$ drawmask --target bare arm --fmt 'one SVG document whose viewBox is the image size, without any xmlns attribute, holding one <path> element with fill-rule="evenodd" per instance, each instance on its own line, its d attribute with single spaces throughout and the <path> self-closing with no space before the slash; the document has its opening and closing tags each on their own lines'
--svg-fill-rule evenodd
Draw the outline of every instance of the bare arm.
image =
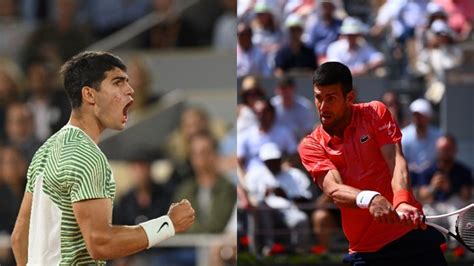
<svg viewBox="0 0 474 266">
<path fill-rule="evenodd" d="M 30 218 L 32 203 L 32 193 L 28 192 L 25 192 L 13 232 L 11 238 L 12 247 L 15 258 L 17 265 L 26 265 L 28 256 L 28 240 L 29 230 Z"/>
<path fill-rule="evenodd" d="M 381 150 L 382 154 L 389 168 L 390 173 L 392 173 L 392 179 L 391 183 L 392 187 L 394 193 L 400 190 L 405 189 L 410 189 L 411 184 L 408 173 L 408 169 L 407 164 L 402 152 L 400 144 L 387 144 L 383 146 L 382 145 Z"/>
<path fill-rule="evenodd" d="M 360 190 L 343 184 L 341 176 L 338 170 L 328 170 L 325 175 L 318 178 L 317 179 L 318 184 L 326 195 L 332 199 L 338 206 L 342 206 L 346 207 L 357 208 L 356 201 L 357 194 L 361 191 Z"/>
<path fill-rule="evenodd" d="M 407 164 L 402 152 L 401 146 L 398 142 L 397 144 L 387 144 L 381 147 L 381 151 L 392 175 L 391 185 L 394 195 L 403 191 L 409 191 L 411 194 L 411 182 L 409 177 Z M 413 199 L 408 202 L 401 203 L 395 206 L 397 212 L 407 214 L 402 217 L 401 221 L 407 225 L 411 225 L 417 227 L 421 225 L 423 229 L 427 226 L 422 225 L 422 212 L 418 208 L 418 206 L 414 206 L 417 202 Z"/>
<path fill-rule="evenodd" d="M 110 199 L 94 199 L 77 202 L 73 204 L 73 211 L 80 228 L 82 234 L 88 251 L 92 258 L 96 260 L 107 260 L 127 256 L 143 250 L 148 247 L 148 238 L 144 230 L 141 225 L 131 226 L 115 226 L 111 224 L 112 214 L 112 203 Z M 183 202 L 172 204 L 168 213 L 177 233 L 187 230 L 191 225 L 194 220 L 194 212 L 189 204 L 189 209 Z"/>
</svg>

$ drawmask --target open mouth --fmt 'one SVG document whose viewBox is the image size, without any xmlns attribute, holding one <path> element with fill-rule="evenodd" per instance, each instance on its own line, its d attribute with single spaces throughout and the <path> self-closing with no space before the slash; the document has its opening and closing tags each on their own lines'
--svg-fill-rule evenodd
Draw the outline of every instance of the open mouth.
<svg viewBox="0 0 474 266">
<path fill-rule="evenodd" d="M 127 103 L 123 109 L 123 120 L 125 123 L 128 119 L 128 113 L 129 109 L 133 103 L 133 100 L 131 100 L 131 101 Z"/>
</svg>

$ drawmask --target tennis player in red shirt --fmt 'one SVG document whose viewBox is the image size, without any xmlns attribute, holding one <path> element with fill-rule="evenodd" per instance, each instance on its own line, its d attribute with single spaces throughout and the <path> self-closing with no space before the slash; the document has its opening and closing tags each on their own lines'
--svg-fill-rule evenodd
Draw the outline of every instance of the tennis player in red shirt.
<svg viewBox="0 0 474 266">
<path fill-rule="evenodd" d="M 356 265 L 434 265 L 447 265 L 439 245 L 444 241 L 443 236 L 436 230 L 423 224 L 421 206 L 416 200 L 411 192 L 407 166 L 401 147 L 401 131 L 384 104 L 377 101 L 366 103 L 354 104 L 354 94 L 350 70 L 343 64 L 336 62 L 326 62 L 316 70 L 313 77 L 313 87 L 316 107 L 319 113 L 321 124 L 310 134 L 303 139 L 298 150 L 303 164 L 320 188 L 337 204 L 341 211 L 343 230 L 349 242 L 349 252 L 343 261 Z"/>
</svg>

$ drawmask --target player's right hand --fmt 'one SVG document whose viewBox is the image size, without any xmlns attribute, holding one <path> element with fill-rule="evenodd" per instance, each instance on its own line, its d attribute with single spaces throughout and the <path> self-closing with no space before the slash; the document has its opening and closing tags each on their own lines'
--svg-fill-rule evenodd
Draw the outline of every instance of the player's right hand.
<svg viewBox="0 0 474 266">
<path fill-rule="evenodd" d="M 191 205 L 189 201 L 184 199 L 177 203 L 172 203 L 167 214 L 170 218 L 173 223 L 174 227 L 176 233 L 182 232 L 187 230 L 191 227 L 194 222 L 195 218 L 195 212 Z"/>
<path fill-rule="evenodd" d="M 400 219 L 397 213 L 394 209 L 392 205 L 386 198 L 381 195 L 376 195 L 372 200 L 369 206 L 369 211 L 375 220 L 382 223 L 386 223 L 390 224 L 399 223 Z"/>
</svg>

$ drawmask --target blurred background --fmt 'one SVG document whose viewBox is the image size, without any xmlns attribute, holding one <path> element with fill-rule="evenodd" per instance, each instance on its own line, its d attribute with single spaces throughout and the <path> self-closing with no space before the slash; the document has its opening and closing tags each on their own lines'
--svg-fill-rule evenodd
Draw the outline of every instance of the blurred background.
<svg viewBox="0 0 474 266">
<path fill-rule="evenodd" d="M 340 265 L 348 246 L 342 231 L 338 209 L 313 183 L 311 178 L 301 165 L 297 153 L 298 142 L 320 122 L 313 102 L 312 73 L 317 66 L 327 61 L 338 61 L 348 65 L 352 73 L 358 102 L 377 100 L 384 102 L 403 131 L 402 147 L 408 163 L 414 192 L 427 215 L 446 213 L 473 202 L 472 169 L 474 165 L 474 74 L 473 66 L 474 44 L 472 29 L 474 21 L 474 2 L 469 0 L 238 0 L 237 49 L 238 108 L 237 125 L 237 156 L 239 173 L 238 194 L 238 265 Z M 451 265 L 472 265 L 474 255 L 454 241 L 449 241 L 442 247 Z M 439 220 L 439 223 L 454 230 L 454 220 Z"/>
<path fill-rule="evenodd" d="M 126 63 L 131 84 L 135 90 L 135 100 L 126 129 L 120 132 L 107 130 L 102 136 L 100 146 L 110 160 L 117 186 L 113 223 L 133 225 L 165 214 L 171 202 L 184 198 L 189 199 L 196 210 L 196 223 L 187 234 L 177 236 L 139 255 L 110 262 L 107 265 L 236 265 L 236 185 L 237 181 L 235 111 L 237 95 L 235 75 L 236 23 L 237 0 L 102 0 L 0 0 L 0 265 L 15 265 L 10 248 L 9 240 L 23 194 L 27 167 L 37 148 L 68 121 L 71 110 L 58 73 L 63 62 L 82 50 L 98 50 L 111 52 L 121 57 Z"/>
</svg>

